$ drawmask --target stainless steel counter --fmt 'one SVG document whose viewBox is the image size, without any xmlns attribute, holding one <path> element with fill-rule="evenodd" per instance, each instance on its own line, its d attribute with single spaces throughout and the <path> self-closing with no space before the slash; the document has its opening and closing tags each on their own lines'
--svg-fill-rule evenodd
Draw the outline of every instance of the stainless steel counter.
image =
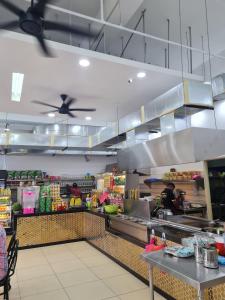
<svg viewBox="0 0 225 300">
<path fill-rule="evenodd" d="M 162 251 L 156 251 L 158 252 L 146 253 L 142 254 L 142 258 L 149 264 L 150 268 L 150 283 L 151 295 L 150 299 L 153 300 L 154 298 L 153 287 L 153 283 L 152 268 L 156 267 L 182 280 L 188 284 L 192 286 L 198 290 L 198 294 L 199 300 L 204 299 L 203 290 L 206 288 L 212 287 L 225 282 L 225 268 L 221 267 L 218 269 L 209 269 L 205 268 L 200 264 L 196 264 L 195 259 L 193 258 L 177 258 L 166 254 Z"/>
</svg>

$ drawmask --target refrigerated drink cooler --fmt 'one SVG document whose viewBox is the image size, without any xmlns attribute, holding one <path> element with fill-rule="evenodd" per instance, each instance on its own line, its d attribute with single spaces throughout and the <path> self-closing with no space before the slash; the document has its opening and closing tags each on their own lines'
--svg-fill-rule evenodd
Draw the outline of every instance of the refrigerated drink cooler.
<svg viewBox="0 0 225 300">
<path fill-rule="evenodd" d="M 17 198 L 19 203 L 22 205 L 23 209 L 23 214 L 31 214 L 35 212 L 35 208 L 38 208 L 38 203 L 40 188 L 39 186 L 32 186 L 30 187 L 18 187 L 18 193 Z"/>
</svg>

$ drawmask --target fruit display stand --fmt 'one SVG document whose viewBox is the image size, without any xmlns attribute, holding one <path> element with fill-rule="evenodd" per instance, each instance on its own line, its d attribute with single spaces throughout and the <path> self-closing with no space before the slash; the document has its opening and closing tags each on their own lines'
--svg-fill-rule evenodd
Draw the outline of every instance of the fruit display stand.
<svg viewBox="0 0 225 300">
<path fill-rule="evenodd" d="M 8 230 L 11 229 L 12 214 L 11 197 L 11 191 L 9 188 L 3 189 L 5 188 L 0 188 L 0 224 L 2 224 L 4 228 Z"/>
</svg>

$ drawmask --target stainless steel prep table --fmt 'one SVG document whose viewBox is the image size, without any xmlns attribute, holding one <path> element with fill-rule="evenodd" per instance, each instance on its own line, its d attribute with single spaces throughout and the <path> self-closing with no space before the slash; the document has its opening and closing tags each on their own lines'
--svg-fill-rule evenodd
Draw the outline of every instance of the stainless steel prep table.
<svg viewBox="0 0 225 300">
<path fill-rule="evenodd" d="M 194 258 L 179 258 L 171 256 L 166 254 L 162 251 L 155 252 L 142 254 L 142 258 L 149 264 L 149 274 L 150 296 L 150 300 L 154 300 L 153 279 L 153 267 L 156 267 L 163 271 L 168 273 L 178 278 L 197 289 L 198 293 L 198 300 L 204 300 L 204 289 L 213 287 L 217 285 L 225 282 L 225 268 L 221 267 L 218 269 L 208 269 L 203 267 L 203 265 L 196 263 Z"/>
</svg>

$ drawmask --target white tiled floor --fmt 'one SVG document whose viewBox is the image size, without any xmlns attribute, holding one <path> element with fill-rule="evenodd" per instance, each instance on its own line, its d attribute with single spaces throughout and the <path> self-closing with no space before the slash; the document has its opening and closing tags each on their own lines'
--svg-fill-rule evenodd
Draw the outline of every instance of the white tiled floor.
<svg viewBox="0 0 225 300">
<path fill-rule="evenodd" d="M 52 300 L 100 300 L 104 299 L 113 300 L 149 300 L 149 296 L 148 287 L 139 280 L 104 255 L 85 242 L 74 243 L 20 251 L 19 252 L 16 273 L 13 278 L 12 283 L 12 289 L 10 292 L 10 300 Z M 156 294 L 156 300 L 160 300 L 165 299 Z"/>
</svg>

